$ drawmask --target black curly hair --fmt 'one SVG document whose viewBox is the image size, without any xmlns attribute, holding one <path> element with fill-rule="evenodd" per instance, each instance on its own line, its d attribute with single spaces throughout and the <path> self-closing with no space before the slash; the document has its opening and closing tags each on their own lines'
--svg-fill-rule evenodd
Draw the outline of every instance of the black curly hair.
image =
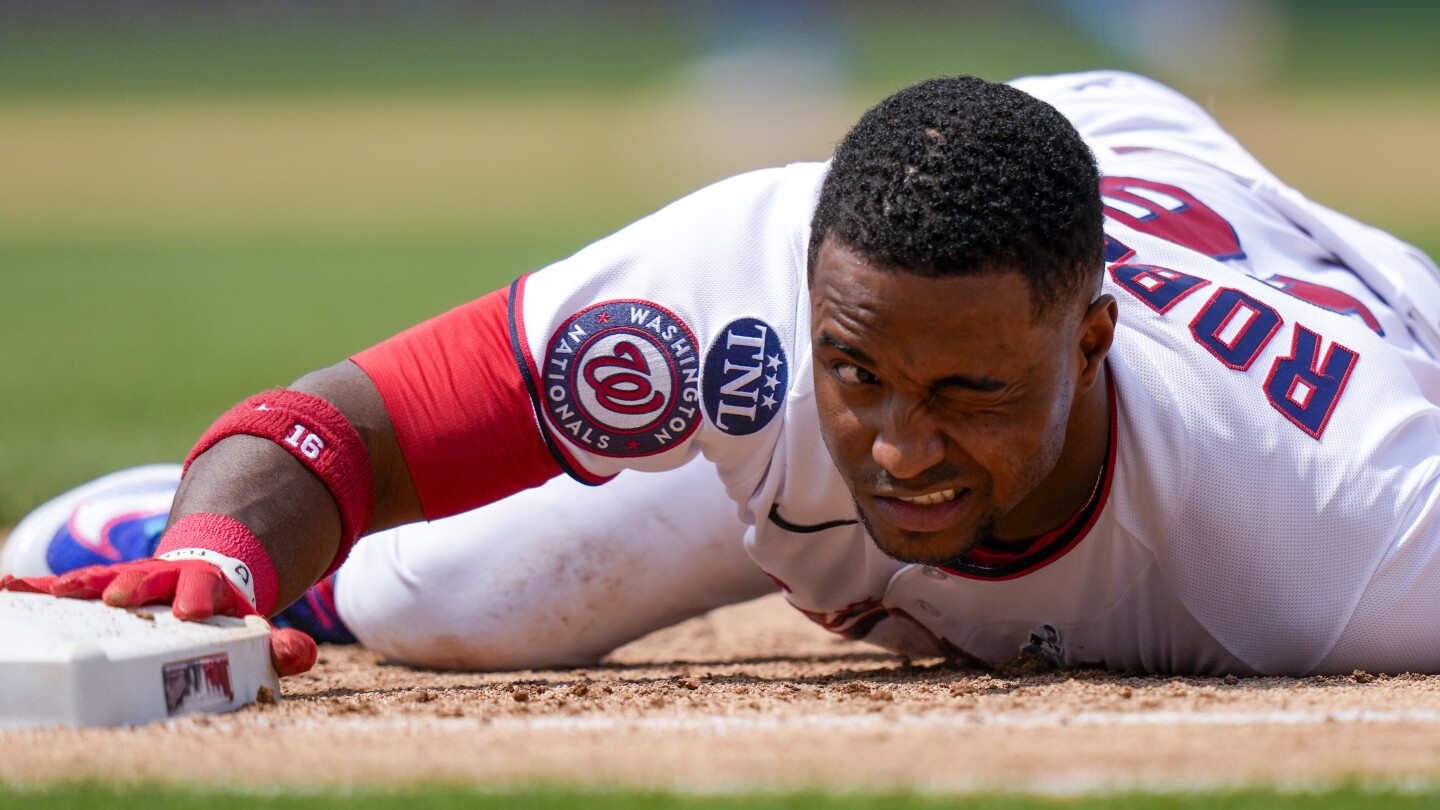
<svg viewBox="0 0 1440 810">
<path fill-rule="evenodd" d="M 1084 297 L 1087 304 L 1098 288 L 1104 253 L 1099 178 L 1094 156 L 1072 125 L 1050 105 L 1008 85 L 962 76 L 927 80 L 898 91 L 868 110 L 838 145 L 813 217 L 808 260 L 811 275 L 822 240 L 829 236 L 873 265 L 934 277 L 1014 270 L 1023 273 L 1030 286 L 1034 314 L 1038 315 L 1059 302 Z"/>
</svg>

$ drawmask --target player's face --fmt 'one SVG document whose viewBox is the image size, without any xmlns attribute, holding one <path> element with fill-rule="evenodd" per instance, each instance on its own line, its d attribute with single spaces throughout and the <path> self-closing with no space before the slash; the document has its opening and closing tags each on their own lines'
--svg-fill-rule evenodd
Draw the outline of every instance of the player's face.
<svg viewBox="0 0 1440 810">
<path fill-rule="evenodd" d="M 1062 523 L 1076 507 L 1075 493 L 1092 489 L 1097 469 L 1056 469 L 1063 456 L 1069 467 L 1079 468 L 1082 453 L 1066 452 L 1076 394 L 1091 392 L 1113 328 L 1114 307 L 1108 296 L 1084 313 L 1033 316 L 1028 283 L 1019 274 L 1003 272 L 969 277 L 933 278 L 873 267 L 828 238 L 819 252 L 811 281 L 814 382 L 822 432 L 833 460 L 850 489 L 863 522 L 880 550 L 901 561 L 933 565 L 952 563 L 982 539 L 1036 536 Z M 1102 325 L 1088 324 L 1099 312 Z"/>
</svg>

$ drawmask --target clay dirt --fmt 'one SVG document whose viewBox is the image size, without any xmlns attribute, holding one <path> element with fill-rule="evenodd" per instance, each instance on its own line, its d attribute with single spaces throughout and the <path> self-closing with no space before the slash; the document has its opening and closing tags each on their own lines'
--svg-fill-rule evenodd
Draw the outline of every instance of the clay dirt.
<svg viewBox="0 0 1440 810">
<path fill-rule="evenodd" d="M 150 781 L 280 787 L 387 786 L 419 783 L 615 785 L 709 791 L 757 788 L 909 788 L 926 790 L 1017 789 L 1060 791 L 1253 785 L 1304 787 L 1355 781 L 1392 783 L 1433 780 L 1440 762 L 1440 676 L 1363 674 L 1303 678 L 1166 677 L 1087 670 L 1053 671 L 1037 660 L 1022 658 L 999 670 L 955 669 L 942 660 L 907 660 L 830 636 L 773 596 L 711 613 L 622 647 L 596 666 L 579 669 L 493 673 L 434 672 L 391 664 L 358 647 L 322 646 L 316 669 L 282 681 L 282 696 L 227 715 L 196 715 L 141 727 L 105 729 L 31 729 L 0 732 L 0 782 L 32 783 L 86 777 L 121 783 Z"/>
</svg>

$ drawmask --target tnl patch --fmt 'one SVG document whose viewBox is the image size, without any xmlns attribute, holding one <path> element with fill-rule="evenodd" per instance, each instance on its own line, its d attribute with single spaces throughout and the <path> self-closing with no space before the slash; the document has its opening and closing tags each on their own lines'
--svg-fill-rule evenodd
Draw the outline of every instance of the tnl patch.
<svg viewBox="0 0 1440 810">
<path fill-rule="evenodd" d="M 776 331 L 765 322 L 755 318 L 742 318 L 731 323 L 719 334 L 707 352 L 703 380 L 705 410 L 712 423 L 726 434 L 740 436 L 752 434 L 764 428 L 778 412 L 788 389 L 788 363 Z"/>
<path fill-rule="evenodd" d="M 593 305 L 571 317 L 552 337 L 548 345 L 543 371 L 546 410 L 554 425 L 587 450 L 610 457 L 630 457 L 657 454 L 688 438 L 698 426 L 700 365 L 692 331 L 672 313 L 650 302 L 621 300 Z"/>
</svg>

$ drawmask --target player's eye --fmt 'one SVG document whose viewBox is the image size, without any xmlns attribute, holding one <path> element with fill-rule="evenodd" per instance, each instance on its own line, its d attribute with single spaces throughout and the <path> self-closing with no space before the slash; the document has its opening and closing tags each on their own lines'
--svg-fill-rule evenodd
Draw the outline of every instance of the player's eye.
<svg viewBox="0 0 1440 810">
<path fill-rule="evenodd" d="M 846 362 L 836 362 L 831 368 L 833 375 L 844 385 L 861 385 L 875 382 L 877 377 L 864 369 L 852 363 Z"/>
</svg>

